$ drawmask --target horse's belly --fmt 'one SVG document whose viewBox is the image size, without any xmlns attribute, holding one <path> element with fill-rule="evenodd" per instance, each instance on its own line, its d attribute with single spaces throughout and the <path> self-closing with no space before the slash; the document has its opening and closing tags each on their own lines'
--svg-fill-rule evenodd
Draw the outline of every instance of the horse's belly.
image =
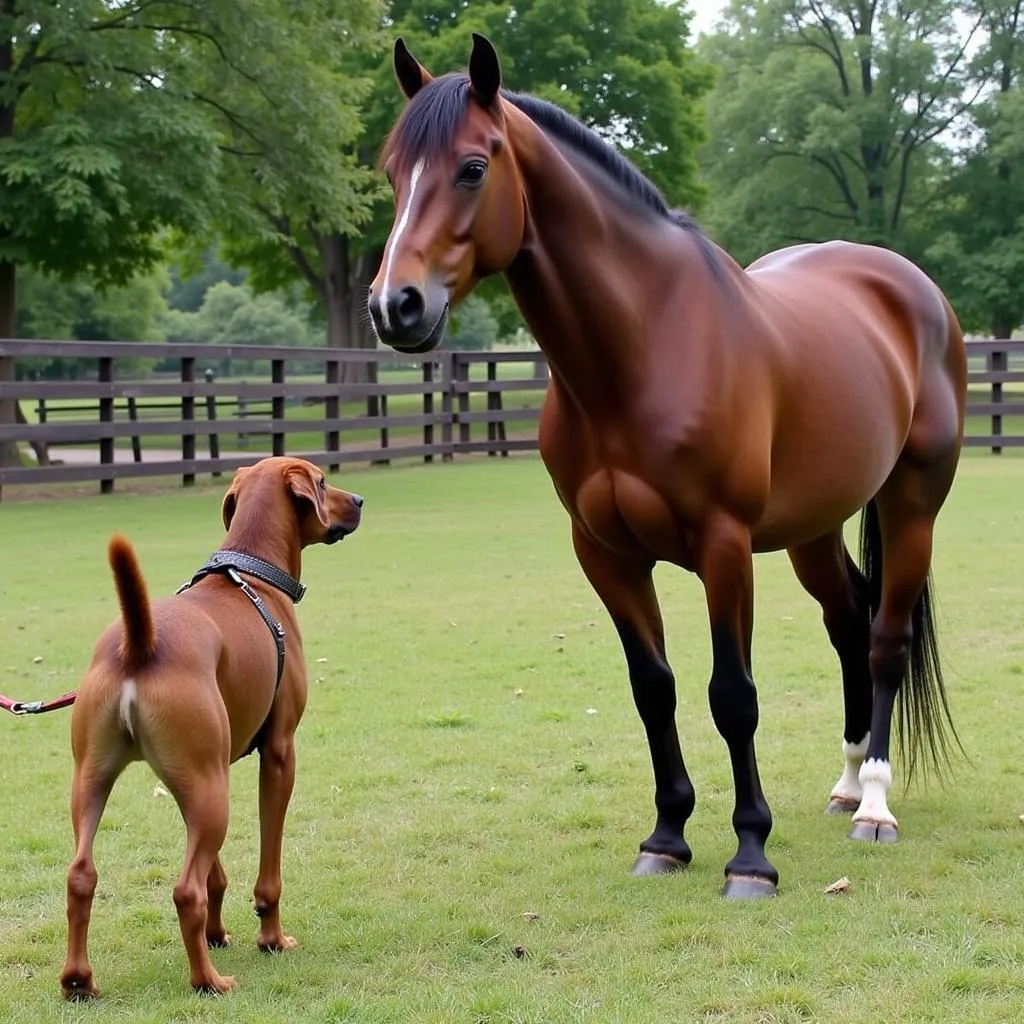
<svg viewBox="0 0 1024 1024">
<path fill-rule="evenodd" d="M 878 429 L 876 424 L 854 419 L 849 428 L 832 433 L 825 422 L 816 432 L 806 432 L 798 443 L 775 447 L 772 452 L 771 485 L 763 514 L 752 531 L 755 550 L 773 550 L 805 543 L 832 530 L 855 514 L 876 494 L 891 472 L 902 446 L 903 431 Z"/>
</svg>

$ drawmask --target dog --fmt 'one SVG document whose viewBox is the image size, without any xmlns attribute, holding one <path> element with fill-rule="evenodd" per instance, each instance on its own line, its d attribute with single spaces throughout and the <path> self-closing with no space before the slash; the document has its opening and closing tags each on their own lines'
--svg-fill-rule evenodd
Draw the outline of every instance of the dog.
<svg viewBox="0 0 1024 1024">
<path fill-rule="evenodd" d="M 99 997 L 87 953 L 87 934 L 97 877 L 91 847 L 114 781 L 131 761 L 146 760 L 177 802 L 188 832 L 184 864 L 173 894 L 194 990 L 220 994 L 236 988 L 236 980 L 217 973 L 207 949 L 229 943 L 221 911 L 228 879 L 218 856 L 228 828 L 228 765 L 256 749 L 259 753 L 260 864 L 254 890 L 255 911 L 260 920 L 257 947 L 267 952 L 295 948 L 296 941 L 282 932 L 279 911 L 283 827 L 295 775 L 294 735 L 307 700 L 307 674 L 294 606 L 305 590 L 299 581 L 301 550 L 314 543 L 336 543 L 360 526 L 363 498 L 328 485 L 315 465 L 297 458 L 269 457 L 237 472 L 222 502 L 223 544 L 175 596 L 151 602 L 132 546 L 116 533 L 107 546 L 122 615 L 99 636 L 72 710 L 71 736 L 74 765 L 70 805 L 76 848 L 67 877 L 68 948 L 60 981 L 64 997 L 71 1000 Z"/>
</svg>

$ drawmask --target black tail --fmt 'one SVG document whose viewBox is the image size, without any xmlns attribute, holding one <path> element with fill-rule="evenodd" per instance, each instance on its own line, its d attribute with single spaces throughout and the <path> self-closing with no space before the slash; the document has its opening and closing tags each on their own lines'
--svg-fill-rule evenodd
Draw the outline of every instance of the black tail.
<svg viewBox="0 0 1024 1024">
<path fill-rule="evenodd" d="M 952 721 L 942 675 L 932 601 L 932 577 L 930 571 L 912 614 L 912 637 L 909 672 L 898 692 L 896 703 L 896 729 L 900 759 L 906 766 L 907 786 L 919 767 L 927 770 L 930 764 L 941 778 L 950 766 L 950 734 L 962 753 L 963 749 Z M 882 539 L 876 503 L 871 500 L 863 511 L 860 526 L 860 545 L 862 570 L 869 584 L 870 613 L 872 620 L 880 607 L 882 587 Z"/>
</svg>

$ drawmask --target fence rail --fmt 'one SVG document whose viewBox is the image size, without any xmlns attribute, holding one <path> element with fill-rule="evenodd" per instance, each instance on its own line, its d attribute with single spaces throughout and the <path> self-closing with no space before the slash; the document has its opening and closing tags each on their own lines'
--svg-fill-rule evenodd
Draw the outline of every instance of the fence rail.
<svg viewBox="0 0 1024 1024">
<path fill-rule="evenodd" d="M 536 449 L 536 424 L 548 374 L 540 351 L 443 352 L 414 359 L 393 351 L 117 342 L 0 341 L 0 412 L 0 442 L 19 442 L 35 449 L 38 464 L 0 467 L 0 487 L 97 481 L 106 494 L 119 479 L 178 476 L 188 486 L 201 474 L 219 476 L 266 454 L 297 454 L 333 468 L 354 463 L 382 464 L 397 459 L 449 460 L 461 454 L 484 453 L 492 457 Z M 969 340 L 969 395 L 966 444 L 999 453 L 1009 447 L 1024 447 L 1024 360 L 1024 340 Z M 19 360 L 40 357 L 86 360 L 90 370 L 79 380 L 24 379 Z M 117 368 L 141 359 L 159 359 L 163 365 L 178 363 L 177 372 L 133 380 Z M 254 361 L 262 370 L 240 379 L 218 379 L 214 369 L 232 360 Z M 315 374 L 287 372 L 296 365 L 320 367 Z M 348 380 L 352 368 L 362 366 L 366 380 Z M 10 422 L 11 399 L 18 401 L 18 422 Z"/>
</svg>

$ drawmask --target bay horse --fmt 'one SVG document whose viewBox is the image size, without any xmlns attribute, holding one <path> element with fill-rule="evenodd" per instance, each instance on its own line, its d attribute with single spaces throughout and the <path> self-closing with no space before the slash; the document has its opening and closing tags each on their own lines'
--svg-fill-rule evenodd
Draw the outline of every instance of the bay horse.
<svg viewBox="0 0 1024 1024">
<path fill-rule="evenodd" d="M 395 218 L 367 306 L 379 339 L 404 354 L 426 353 L 441 343 L 450 310 L 485 276 L 501 273 L 551 369 L 539 425 L 539 452 L 570 519 L 574 554 L 618 632 L 654 770 L 656 822 L 632 869 L 639 876 L 679 870 L 692 860 L 683 829 L 696 804 L 675 725 L 676 696 L 651 569 L 661 560 L 695 573 L 705 588 L 713 663 L 708 692 L 711 716 L 728 749 L 734 778 L 736 854 L 725 866 L 724 897 L 744 900 L 776 894 L 779 875 L 764 853 L 773 820 L 758 773 L 754 742 L 759 713 L 751 666 L 754 553 L 785 549 L 801 586 L 821 605 L 826 631 L 840 661 L 845 710 L 842 774 L 829 795 L 829 812 L 853 812 L 852 840 L 895 842 L 898 822 L 888 807 L 893 712 L 909 779 L 921 763 L 945 768 L 955 734 L 940 669 L 930 593 L 933 525 L 953 482 L 962 444 L 967 361 L 961 328 L 943 292 L 912 262 L 885 248 L 839 241 L 797 245 L 766 254 L 744 269 L 708 238 L 687 214 L 672 210 L 652 183 L 600 137 L 552 103 L 503 89 L 498 55 L 488 39 L 474 33 L 468 71 L 432 77 L 398 38 L 393 67 L 407 101 L 380 154 L 395 195 Z M 846 549 L 842 526 L 861 511 L 862 570 Z"/>
</svg>

